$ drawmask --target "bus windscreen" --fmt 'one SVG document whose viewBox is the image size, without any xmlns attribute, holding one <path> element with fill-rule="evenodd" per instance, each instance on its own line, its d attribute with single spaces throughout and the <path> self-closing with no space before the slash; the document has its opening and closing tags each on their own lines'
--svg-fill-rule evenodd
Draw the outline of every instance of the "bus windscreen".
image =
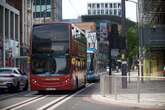
<svg viewBox="0 0 165 110">
<path fill-rule="evenodd" d="M 32 38 L 32 53 L 37 53 L 41 52 L 40 53 L 56 51 L 67 51 L 69 47 L 69 25 L 67 24 L 63 24 L 53 23 L 51 24 L 47 24 L 36 26 L 33 27 Z"/>
<path fill-rule="evenodd" d="M 54 56 L 50 57 L 49 55 L 44 55 L 40 56 L 36 55 L 32 57 L 33 62 L 32 63 L 32 73 L 33 75 L 42 76 L 52 76 L 63 75 L 68 73 L 67 58 L 66 56 L 62 55 Z"/>
</svg>

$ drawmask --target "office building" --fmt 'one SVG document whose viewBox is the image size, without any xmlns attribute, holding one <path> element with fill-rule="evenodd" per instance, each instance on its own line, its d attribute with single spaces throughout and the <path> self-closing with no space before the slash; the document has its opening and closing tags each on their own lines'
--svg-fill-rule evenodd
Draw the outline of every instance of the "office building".
<svg viewBox="0 0 165 110">
<path fill-rule="evenodd" d="M 32 0 L 0 0 L 0 43 L 0 67 L 15 67 L 13 66 L 19 67 L 25 72 L 29 71 L 28 70 L 28 64 L 27 60 L 29 55 L 30 49 L 30 35 L 32 24 Z"/>
<path fill-rule="evenodd" d="M 117 16 L 121 16 L 121 2 L 113 2 L 110 0 L 108 1 L 110 2 L 105 2 L 101 0 L 100 1 L 96 1 L 90 2 L 87 4 L 88 15 L 110 15 Z"/>
</svg>

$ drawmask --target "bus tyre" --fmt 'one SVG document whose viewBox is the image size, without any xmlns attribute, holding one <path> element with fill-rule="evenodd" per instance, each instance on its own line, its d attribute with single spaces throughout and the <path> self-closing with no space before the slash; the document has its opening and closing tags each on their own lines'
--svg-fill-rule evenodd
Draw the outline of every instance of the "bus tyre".
<svg viewBox="0 0 165 110">
<path fill-rule="evenodd" d="M 42 90 L 40 90 L 39 89 L 38 94 L 44 94 L 46 92 Z"/>
<path fill-rule="evenodd" d="M 87 82 L 86 75 L 84 77 L 84 87 L 86 87 Z"/>
<path fill-rule="evenodd" d="M 77 91 L 79 87 L 78 86 L 78 78 L 76 78 L 76 89 Z"/>
</svg>

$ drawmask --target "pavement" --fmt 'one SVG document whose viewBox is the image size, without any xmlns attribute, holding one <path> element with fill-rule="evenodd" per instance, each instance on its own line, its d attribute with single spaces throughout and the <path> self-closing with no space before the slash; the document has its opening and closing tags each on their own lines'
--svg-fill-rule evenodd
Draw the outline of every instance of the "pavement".
<svg viewBox="0 0 165 110">
<path fill-rule="evenodd" d="M 111 93 L 105 92 L 104 96 L 100 91 L 100 94 L 94 94 L 92 95 L 92 99 L 105 103 L 115 104 L 123 106 L 133 107 L 137 107 L 144 108 L 151 110 L 165 110 L 165 79 L 145 79 L 143 83 L 141 82 L 139 87 L 140 87 L 139 93 L 141 94 L 139 96 L 137 93 L 137 79 L 135 78 L 128 78 L 127 88 L 122 88 L 122 79 L 120 78 L 118 79 L 117 80 L 116 87 L 116 91 L 112 90 Z M 129 75 L 135 77 L 138 76 L 137 71 L 131 71 Z M 113 72 L 112 74 L 115 76 L 121 76 L 121 75 L 120 71 L 119 73 Z M 112 85 L 112 89 L 114 87 L 113 81 L 111 82 L 113 85 Z M 139 103 L 138 100 L 138 96 L 139 98 Z"/>
</svg>

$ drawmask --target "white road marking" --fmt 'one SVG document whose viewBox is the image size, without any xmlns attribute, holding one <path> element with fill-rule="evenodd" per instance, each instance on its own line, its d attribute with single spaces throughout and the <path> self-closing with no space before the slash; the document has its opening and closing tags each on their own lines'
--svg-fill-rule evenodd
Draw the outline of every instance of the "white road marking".
<svg viewBox="0 0 165 110">
<path fill-rule="evenodd" d="M 12 108 L 16 106 L 18 106 L 27 102 L 32 101 L 42 96 L 40 94 L 39 96 L 33 97 L 24 101 L 22 101 L 18 103 L 12 105 L 4 108 L 1 110 L 6 110 Z"/>
<path fill-rule="evenodd" d="M 25 96 L 29 96 L 37 94 L 37 93 L 38 92 L 34 91 L 32 92 L 31 92 L 27 94 L 23 95 Z"/>
<path fill-rule="evenodd" d="M 45 109 L 53 104 L 57 103 L 58 102 L 63 99 L 63 98 L 67 96 L 68 95 L 65 95 L 58 98 L 59 99 L 54 100 L 49 103 L 46 104 L 46 105 L 39 108 L 36 110 L 45 110 Z"/>
<path fill-rule="evenodd" d="M 35 102 L 43 99 L 49 96 L 47 95 L 45 96 L 32 101 L 26 103 L 12 109 L 10 110 L 16 110 L 22 107 Z"/>
<path fill-rule="evenodd" d="M 94 83 L 87 85 L 87 87 L 75 93 L 61 101 L 53 106 L 52 106 L 46 110 L 53 110 L 57 108 L 59 106 L 64 103 L 68 100 L 70 99 L 76 95 L 87 89 L 89 87 L 93 85 Z"/>
<path fill-rule="evenodd" d="M 12 94 L 1 94 L 0 97 L 1 97 L 0 100 L 2 100 L 12 97 L 22 94 L 29 92 L 27 91 L 22 91 L 24 92 L 20 92 Z"/>
</svg>

